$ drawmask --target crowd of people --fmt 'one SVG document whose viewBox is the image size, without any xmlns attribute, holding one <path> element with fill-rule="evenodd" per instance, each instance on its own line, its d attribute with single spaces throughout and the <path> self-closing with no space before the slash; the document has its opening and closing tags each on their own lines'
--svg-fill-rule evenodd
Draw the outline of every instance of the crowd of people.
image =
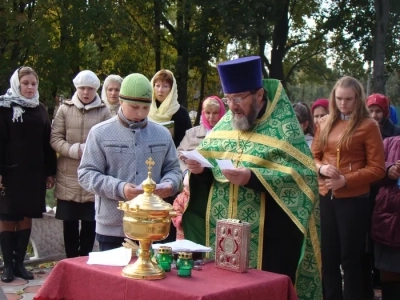
<svg viewBox="0 0 400 300">
<path fill-rule="evenodd" d="M 221 219 L 239 219 L 250 223 L 250 267 L 288 275 L 295 286 L 299 299 L 373 299 L 373 283 L 381 285 L 383 299 L 400 299 L 400 197 L 398 180 L 400 176 L 400 128 L 392 121 L 390 100 L 383 94 L 373 94 L 366 98 L 362 84 L 355 78 L 348 76 L 340 78 L 333 87 L 329 99 L 316 99 L 311 106 L 304 102 L 292 104 L 279 80 L 262 79 L 262 64 L 259 56 L 250 56 L 223 62 L 217 65 L 224 97 L 208 96 L 203 100 L 200 125 L 193 127 L 187 111 L 178 101 L 177 84 L 172 71 L 160 70 L 150 80 L 140 73 L 134 73 L 127 76 L 109 75 L 103 82 L 101 96 L 97 93 L 101 85 L 100 79 L 90 70 L 80 71 L 72 81 L 76 89 L 74 95 L 60 104 L 51 124 L 47 110 L 39 101 L 39 77 L 31 67 L 20 67 L 11 75 L 9 91 L 0 98 L 0 243 L 4 264 L 1 281 L 12 282 L 15 276 L 30 280 L 34 277 L 23 265 L 30 236 L 33 218 L 41 218 L 45 208 L 46 189 L 53 189 L 57 202 L 56 218 L 62 220 L 65 251 L 68 258 L 89 255 L 96 238 L 102 251 L 118 248 L 124 241 L 123 212 L 117 209 L 119 201 L 131 200 L 143 192 L 139 185 L 147 176 L 146 161 L 150 155 L 155 163 L 151 173 L 154 180 L 161 185 L 153 192 L 171 204 L 177 212 L 168 240 L 186 239 L 215 248 L 217 221 Z M 183 152 L 196 149 L 212 164 L 211 168 L 202 167 L 198 161 L 186 158 Z M 220 169 L 218 159 L 230 159 L 234 169 Z"/>
</svg>

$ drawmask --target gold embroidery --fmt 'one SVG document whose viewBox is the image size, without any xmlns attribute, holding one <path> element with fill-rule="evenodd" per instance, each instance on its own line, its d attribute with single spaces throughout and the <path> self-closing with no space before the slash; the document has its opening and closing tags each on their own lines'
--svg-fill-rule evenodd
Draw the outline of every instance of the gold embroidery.
<svg viewBox="0 0 400 300">
<path fill-rule="evenodd" d="M 262 120 L 264 120 L 270 117 L 270 116 L 274 110 L 276 105 L 277 105 L 279 99 L 280 99 L 283 87 L 280 83 L 277 89 L 273 100 L 270 106 L 263 117 Z"/>
<path fill-rule="evenodd" d="M 277 170 L 283 173 L 290 174 L 293 178 L 301 190 L 311 201 L 313 203 L 315 202 L 316 196 L 308 185 L 296 170 L 292 168 L 280 165 L 256 156 L 246 154 L 242 156 L 243 161 L 250 162 L 257 165 L 273 170 Z M 224 152 L 224 153 L 213 151 L 208 151 L 206 157 L 216 159 L 230 159 L 232 154 L 229 152 Z M 214 179 L 220 182 L 227 182 L 224 176 L 221 178 L 216 178 Z M 251 167 L 252 171 L 255 170 Z"/>
<path fill-rule="evenodd" d="M 258 125 L 259 124 L 255 125 L 253 130 L 250 134 L 248 131 L 237 131 L 237 141 L 236 143 L 237 157 L 235 161 L 236 161 L 235 166 L 237 168 L 240 162 L 241 157 L 244 151 L 246 146 L 249 142 L 250 139 L 253 135 L 258 126 Z M 248 137 L 246 141 L 243 141 L 242 146 L 240 146 L 241 138 L 242 135 L 248 135 Z"/>
<path fill-rule="evenodd" d="M 261 270 L 262 266 L 263 255 L 263 246 L 264 228 L 265 220 L 266 208 L 267 210 L 266 206 L 266 197 L 265 192 L 261 193 L 260 206 L 260 219 L 259 224 L 260 224 L 258 240 L 258 252 L 257 250 L 258 260 L 257 269 Z"/>
<path fill-rule="evenodd" d="M 211 211 L 212 197 L 212 192 L 214 188 L 214 183 L 212 183 L 209 194 L 207 203 L 206 214 L 206 220 L 205 224 L 206 228 L 206 237 L 208 237 L 210 236 L 210 221 L 209 223 Z M 206 239 L 206 246 L 209 247 L 210 247 L 209 239 L 207 238 Z"/>
<path fill-rule="evenodd" d="M 290 218 L 303 234 L 306 236 L 306 232 L 304 227 L 297 218 L 294 217 L 292 213 L 282 202 L 278 196 L 272 188 L 265 180 L 261 174 L 258 171 L 254 171 L 255 174 L 260 181 L 264 186 L 269 193 L 277 203 L 282 209 Z"/>
<path fill-rule="evenodd" d="M 285 141 L 272 137 L 256 133 L 252 137 L 252 142 L 271 147 L 275 148 L 279 148 L 283 151 L 289 154 L 297 160 L 299 161 L 305 166 L 311 170 L 315 171 L 316 169 L 315 164 L 313 159 L 297 149 L 292 145 Z M 210 133 L 210 138 L 215 139 L 221 139 L 225 140 L 230 139 L 236 139 L 236 131 L 218 131 Z M 203 154 L 206 158 L 207 152 L 198 151 Z"/>
<path fill-rule="evenodd" d="M 231 184 L 233 185 L 234 196 L 232 200 L 233 200 L 232 207 L 232 217 L 234 218 L 238 218 L 238 211 L 239 193 L 239 185 L 235 185 Z"/>
<path fill-rule="evenodd" d="M 309 226 L 310 238 L 312 246 L 314 250 L 314 252 L 316 259 L 317 267 L 319 271 L 320 275 L 322 270 L 322 265 L 320 251 L 320 246 L 315 219 L 314 215 L 312 213 L 311 215 L 310 222 Z"/>
</svg>

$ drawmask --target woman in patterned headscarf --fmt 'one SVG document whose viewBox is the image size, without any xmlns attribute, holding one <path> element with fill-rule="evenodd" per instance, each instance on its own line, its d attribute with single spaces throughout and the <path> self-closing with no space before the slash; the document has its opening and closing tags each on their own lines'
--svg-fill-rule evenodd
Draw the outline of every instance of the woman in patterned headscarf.
<svg viewBox="0 0 400 300">
<path fill-rule="evenodd" d="M 50 125 L 49 116 L 45 108 L 39 101 L 38 85 L 39 81 L 37 73 L 31 67 L 21 67 L 15 71 L 10 80 L 11 87 L 4 96 L 0 96 L 0 233 L 0 241 L 4 264 L 3 274 L 0 279 L 4 282 L 11 282 L 17 276 L 26 279 L 33 279 L 32 273 L 27 271 L 23 264 L 30 237 L 32 224 L 32 218 L 41 218 L 45 208 L 46 188 L 52 188 L 54 184 L 53 176 L 56 172 L 56 155 L 50 145 Z"/>
</svg>

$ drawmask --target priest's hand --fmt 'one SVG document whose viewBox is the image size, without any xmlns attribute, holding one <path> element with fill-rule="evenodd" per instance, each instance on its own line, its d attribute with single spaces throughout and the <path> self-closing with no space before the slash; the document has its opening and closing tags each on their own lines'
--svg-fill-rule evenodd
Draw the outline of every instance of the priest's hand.
<svg viewBox="0 0 400 300">
<path fill-rule="evenodd" d="M 251 170 L 246 168 L 241 167 L 239 168 L 232 169 L 226 170 L 222 170 L 222 173 L 228 180 L 230 182 L 233 184 L 244 186 L 245 185 L 249 182 L 251 175 Z"/>
<path fill-rule="evenodd" d="M 200 163 L 198 161 L 190 159 L 185 159 L 184 162 L 186 165 L 189 171 L 194 174 L 200 174 L 204 171 L 204 167 L 202 167 Z"/>
<path fill-rule="evenodd" d="M 124 186 L 123 190 L 125 199 L 127 200 L 131 200 L 137 196 L 143 193 L 144 191 L 141 189 L 136 189 L 136 187 L 135 185 L 130 183 L 126 183 Z"/>
<path fill-rule="evenodd" d="M 154 190 L 153 193 L 161 198 L 166 198 L 170 196 L 172 196 L 173 188 L 172 184 L 168 182 L 169 183 L 165 184 L 166 185 L 162 187 Z"/>
</svg>

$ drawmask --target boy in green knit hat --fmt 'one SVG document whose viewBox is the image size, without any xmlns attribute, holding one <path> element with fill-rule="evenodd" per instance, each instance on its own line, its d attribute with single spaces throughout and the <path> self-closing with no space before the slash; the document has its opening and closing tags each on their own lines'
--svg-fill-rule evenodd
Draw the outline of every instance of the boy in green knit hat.
<svg viewBox="0 0 400 300">
<path fill-rule="evenodd" d="M 182 174 L 179 165 L 176 149 L 169 131 L 161 125 L 148 121 L 147 117 L 151 102 L 152 88 L 148 79 L 141 74 L 135 73 L 126 77 L 122 83 L 119 97 L 121 105 L 119 111 L 115 117 L 93 127 L 89 133 L 78 173 L 79 182 L 83 188 L 95 194 L 96 220 L 96 238 L 102 251 L 120 247 L 125 237 L 123 230 L 123 211 L 118 210 L 118 201 L 124 201 L 131 200 L 144 191 L 137 188 L 147 177 L 147 168 L 145 161 L 151 156 L 155 164 L 152 169 L 152 178 L 157 183 L 162 183 L 162 188 L 156 189 L 154 193 L 162 198 L 166 198 L 175 194 L 181 189 Z"/>
</svg>

